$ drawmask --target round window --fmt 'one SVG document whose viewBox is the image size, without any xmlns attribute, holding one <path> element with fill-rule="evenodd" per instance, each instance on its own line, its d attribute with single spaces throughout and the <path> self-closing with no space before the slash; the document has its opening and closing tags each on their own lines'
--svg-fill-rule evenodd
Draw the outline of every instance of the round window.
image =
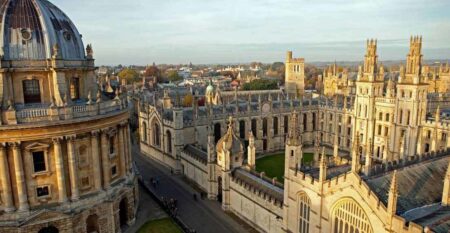
<svg viewBox="0 0 450 233">
<path fill-rule="evenodd" d="M 22 29 L 21 31 L 21 35 L 23 40 L 30 40 L 32 36 L 31 31 L 27 29 Z"/>
<path fill-rule="evenodd" d="M 68 41 L 72 40 L 71 39 L 71 34 L 67 31 L 66 30 L 63 34 L 64 38 Z"/>
</svg>

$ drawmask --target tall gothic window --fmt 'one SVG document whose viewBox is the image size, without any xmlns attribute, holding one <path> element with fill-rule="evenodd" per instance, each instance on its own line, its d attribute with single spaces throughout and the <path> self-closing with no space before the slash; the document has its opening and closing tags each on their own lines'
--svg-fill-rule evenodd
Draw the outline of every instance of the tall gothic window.
<svg viewBox="0 0 450 233">
<path fill-rule="evenodd" d="M 109 139 L 109 148 L 110 154 L 114 154 L 115 150 L 114 144 L 115 138 L 114 136 L 110 136 Z"/>
<path fill-rule="evenodd" d="M 41 97 L 39 80 L 33 79 L 31 80 L 24 80 L 23 83 L 23 88 L 24 102 L 25 104 L 34 103 L 40 103 L 41 101 Z"/>
<path fill-rule="evenodd" d="M 306 131 L 307 129 L 307 120 L 308 122 L 307 118 L 307 114 L 303 114 L 303 130 Z"/>
<path fill-rule="evenodd" d="M 264 118 L 263 121 L 263 137 L 266 137 L 268 132 L 268 125 L 267 118 Z"/>
<path fill-rule="evenodd" d="M 344 199 L 337 204 L 332 210 L 333 228 L 333 233 L 348 233 L 352 232 L 357 233 L 373 233 L 373 230 L 368 218 L 364 211 L 356 202 L 351 199 Z"/>
<path fill-rule="evenodd" d="M 298 224 L 299 222 L 298 228 L 298 232 L 301 233 L 309 233 L 309 229 L 310 209 L 311 202 L 307 195 L 303 193 L 299 195 L 298 200 L 299 208 L 298 213 Z"/>
<path fill-rule="evenodd" d="M 169 131 L 166 132 L 167 142 L 167 152 L 170 153 L 172 152 L 172 139 L 171 132 Z"/>
<path fill-rule="evenodd" d="M 160 135 L 161 131 L 160 133 L 160 127 L 158 123 L 156 123 L 154 124 L 153 139 L 154 145 L 159 147 L 161 144 Z"/>
<path fill-rule="evenodd" d="M 70 85 L 70 91 L 71 99 L 74 100 L 78 100 L 80 97 L 80 79 L 78 78 L 72 78 Z"/>
<path fill-rule="evenodd" d="M 147 134 L 147 123 L 145 122 L 143 122 L 142 135 L 142 140 L 147 143 L 148 139 Z"/>
<path fill-rule="evenodd" d="M 220 140 L 221 136 L 221 127 L 220 123 L 216 123 L 214 126 L 214 131 L 215 143 L 216 143 Z"/>
<path fill-rule="evenodd" d="M 243 120 L 239 121 L 239 130 L 240 138 L 245 139 L 246 129 L 245 122 L 246 121 Z"/>
<path fill-rule="evenodd" d="M 285 117 L 284 115 L 284 133 L 287 134 L 288 133 L 289 121 L 287 114 Z"/>
<path fill-rule="evenodd" d="M 251 129 L 254 136 L 255 137 L 257 137 L 257 121 L 256 119 L 252 119 L 251 122 Z"/>
<path fill-rule="evenodd" d="M 279 118 L 275 117 L 273 119 L 273 125 L 274 135 L 278 135 L 278 119 Z"/>
</svg>

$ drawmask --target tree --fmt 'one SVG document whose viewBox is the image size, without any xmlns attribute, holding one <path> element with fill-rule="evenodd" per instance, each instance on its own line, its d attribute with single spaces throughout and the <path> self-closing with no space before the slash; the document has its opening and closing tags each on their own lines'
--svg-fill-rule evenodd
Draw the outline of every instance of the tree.
<svg viewBox="0 0 450 233">
<path fill-rule="evenodd" d="M 137 71 L 133 69 L 127 68 L 126 68 L 121 71 L 120 71 L 118 75 L 120 79 L 126 79 L 128 83 L 130 83 L 135 82 L 140 80 L 139 77 L 139 75 Z"/>
<path fill-rule="evenodd" d="M 152 66 L 147 67 L 144 73 L 144 76 L 147 77 L 156 77 L 157 82 L 161 82 L 163 81 L 162 78 L 161 71 L 154 65 Z"/>
<path fill-rule="evenodd" d="M 169 71 L 167 77 L 170 82 L 174 82 L 182 80 L 182 77 L 179 76 L 177 71 L 175 70 L 171 70 L 173 71 Z"/>
<path fill-rule="evenodd" d="M 278 89 L 278 81 L 276 80 L 258 79 L 259 80 L 254 80 L 249 83 L 245 83 L 243 86 L 243 90 L 273 90 Z"/>
</svg>

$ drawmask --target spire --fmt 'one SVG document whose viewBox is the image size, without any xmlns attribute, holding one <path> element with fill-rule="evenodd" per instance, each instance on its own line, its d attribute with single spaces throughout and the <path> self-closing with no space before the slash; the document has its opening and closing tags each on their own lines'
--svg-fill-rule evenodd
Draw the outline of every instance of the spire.
<svg viewBox="0 0 450 233">
<path fill-rule="evenodd" d="M 437 124 L 440 120 L 440 105 L 438 105 L 436 110 L 435 117 L 436 122 Z"/>
<path fill-rule="evenodd" d="M 322 155 L 321 157 L 319 169 L 320 169 L 319 174 L 319 181 L 322 182 L 326 180 L 327 172 L 327 164 L 325 151 L 325 147 L 323 147 L 322 150 Z"/>
<path fill-rule="evenodd" d="M 450 161 L 449 163 L 446 174 L 444 180 L 443 192 L 442 199 L 442 205 L 445 206 L 449 206 L 450 204 Z"/>
<path fill-rule="evenodd" d="M 388 197 L 388 204 L 387 208 L 388 214 L 392 216 L 396 214 L 397 206 L 398 189 L 397 178 L 397 170 L 394 170 L 390 186 Z"/>
<path fill-rule="evenodd" d="M 254 137 L 252 131 L 250 131 L 249 134 L 248 139 L 249 137 L 249 144 L 247 150 L 248 157 L 247 159 L 247 163 L 250 168 L 253 169 L 255 168 L 256 153 L 256 149 L 254 143 Z"/>
<path fill-rule="evenodd" d="M 298 115 L 297 111 L 294 110 L 291 115 L 291 121 L 289 125 L 289 131 L 288 133 L 287 144 L 291 146 L 298 145 L 302 143 L 301 140 L 300 129 L 298 123 Z"/>
</svg>

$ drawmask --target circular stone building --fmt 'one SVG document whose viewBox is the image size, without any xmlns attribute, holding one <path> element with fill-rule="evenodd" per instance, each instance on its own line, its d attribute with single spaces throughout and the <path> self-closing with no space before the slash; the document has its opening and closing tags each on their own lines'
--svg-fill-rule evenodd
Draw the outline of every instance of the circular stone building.
<svg viewBox="0 0 450 233">
<path fill-rule="evenodd" d="M 73 23 L 63 12 L 46 0 L 0 0 L 0 40 L 1 46 L 0 63 L 0 232 L 12 233 L 19 232 L 43 233 L 66 232 L 106 232 L 121 232 L 121 227 L 134 223 L 137 206 L 137 184 L 132 168 L 129 117 L 125 98 L 117 88 L 113 96 L 104 94 L 97 86 L 92 46 L 83 46 L 82 37 Z"/>
</svg>

